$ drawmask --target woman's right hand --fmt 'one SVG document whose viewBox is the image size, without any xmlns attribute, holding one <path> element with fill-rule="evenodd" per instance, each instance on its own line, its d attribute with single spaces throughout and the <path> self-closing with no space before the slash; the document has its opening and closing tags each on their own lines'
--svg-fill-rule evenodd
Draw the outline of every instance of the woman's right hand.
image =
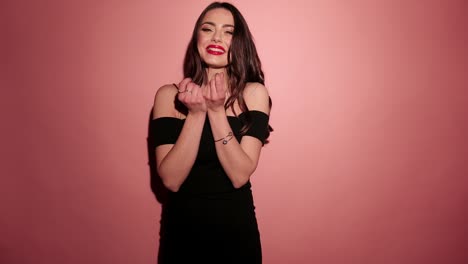
<svg viewBox="0 0 468 264">
<path fill-rule="evenodd" d="M 178 97 L 179 101 L 183 103 L 187 107 L 189 112 L 194 113 L 199 113 L 206 112 L 207 108 L 205 100 L 202 93 L 200 86 L 192 82 L 191 78 L 184 78 L 179 84 L 178 89 Z"/>
</svg>

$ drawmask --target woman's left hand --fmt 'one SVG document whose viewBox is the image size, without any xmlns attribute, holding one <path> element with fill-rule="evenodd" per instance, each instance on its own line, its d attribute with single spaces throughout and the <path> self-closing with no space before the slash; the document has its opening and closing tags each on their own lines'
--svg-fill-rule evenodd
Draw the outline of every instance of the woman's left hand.
<svg viewBox="0 0 468 264">
<path fill-rule="evenodd" d="M 221 111 L 225 111 L 224 104 L 225 104 L 226 92 L 227 90 L 225 86 L 224 77 L 224 73 L 217 73 L 210 81 L 208 84 L 202 87 L 203 95 L 206 103 L 207 109 L 216 112 Z"/>
</svg>

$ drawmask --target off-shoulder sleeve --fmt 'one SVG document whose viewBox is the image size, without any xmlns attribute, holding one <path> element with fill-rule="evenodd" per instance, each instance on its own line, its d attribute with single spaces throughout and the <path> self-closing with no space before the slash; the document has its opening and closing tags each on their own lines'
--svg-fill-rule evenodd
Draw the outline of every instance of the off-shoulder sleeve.
<svg viewBox="0 0 468 264">
<path fill-rule="evenodd" d="M 261 144 L 265 144 L 265 141 L 269 134 L 269 117 L 266 113 L 259 111 L 257 111 L 253 110 L 248 112 L 249 113 L 252 124 L 248 129 L 244 135 L 245 136 L 250 136 L 254 137 L 258 139 L 263 143 Z M 239 116 L 240 121 L 241 120 L 244 124 L 247 120 L 247 114 L 244 113 Z"/>
<path fill-rule="evenodd" d="M 178 138 L 183 126 L 184 121 L 176 118 L 168 117 L 161 117 L 156 119 L 151 120 L 150 127 L 150 139 L 154 148 L 160 145 L 169 144 L 174 144 Z"/>
</svg>

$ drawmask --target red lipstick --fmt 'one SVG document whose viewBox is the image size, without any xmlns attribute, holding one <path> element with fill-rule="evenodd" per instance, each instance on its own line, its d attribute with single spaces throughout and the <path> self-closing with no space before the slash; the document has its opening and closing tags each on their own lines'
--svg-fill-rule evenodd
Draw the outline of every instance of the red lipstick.
<svg viewBox="0 0 468 264">
<path fill-rule="evenodd" d="M 216 55 L 221 55 L 225 53 L 225 49 L 221 46 L 217 45 L 209 45 L 206 49 L 209 54 Z"/>
</svg>

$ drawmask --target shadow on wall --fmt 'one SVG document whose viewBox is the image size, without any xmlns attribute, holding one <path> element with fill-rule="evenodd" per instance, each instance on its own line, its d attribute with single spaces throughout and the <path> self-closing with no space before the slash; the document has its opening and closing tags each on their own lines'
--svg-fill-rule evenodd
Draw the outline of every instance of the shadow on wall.
<svg viewBox="0 0 468 264">
<path fill-rule="evenodd" d="M 169 191 L 164 185 L 157 171 L 156 166 L 156 157 L 154 140 L 155 128 L 154 126 L 152 108 L 150 111 L 148 123 L 147 148 L 148 156 L 148 163 L 150 171 L 150 187 L 155 197 L 156 201 L 160 203 L 162 208 L 161 210 L 159 240 L 158 259 L 158 263 L 162 264 L 162 257 L 164 250 L 164 243 L 162 243 L 161 235 L 164 234 L 165 226 L 166 203 L 168 199 Z"/>
<path fill-rule="evenodd" d="M 148 163 L 150 171 L 150 186 L 152 191 L 155 196 L 156 200 L 163 206 L 164 206 L 167 200 L 169 191 L 164 185 L 161 179 L 158 174 L 156 167 L 156 157 L 154 141 L 155 128 L 152 121 L 153 119 L 153 113 L 152 108 L 150 111 L 148 123 L 147 147 L 148 157 Z"/>
</svg>

